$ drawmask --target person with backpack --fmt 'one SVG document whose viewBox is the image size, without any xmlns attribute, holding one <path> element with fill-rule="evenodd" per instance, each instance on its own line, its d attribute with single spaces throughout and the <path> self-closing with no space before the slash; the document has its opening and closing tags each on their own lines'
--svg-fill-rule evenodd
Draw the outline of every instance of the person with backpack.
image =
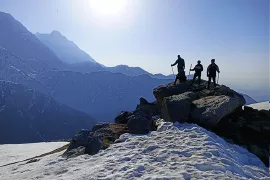
<svg viewBox="0 0 270 180">
<path fill-rule="evenodd" d="M 201 72 L 203 71 L 203 67 L 200 60 L 199 61 L 198 59 L 197 64 L 193 69 L 190 69 L 190 71 L 195 71 L 195 72 L 191 85 L 193 85 L 195 79 L 198 77 L 199 81 L 199 86 L 201 83 Z"/>
<path fill-rule="evenodd" d="M 207 89 L 211 88 L 210 87 L 211 79 L 213 79 L 214 85 L 215 87 L 216 85 L 216 72 L 220 73 L 219 67 L 215 64 L 215 59 L 213 59 L 212 58 L 211 63 L 208 67 L 207 69 L 208 85 Z"/>
<path fill-rule="evenodd" d="M 178 78 L 180 81 L 180 83 L 186 81 L 185 70 L 184 72 L 185 67 L 185 63 L 184 59 L 179 56 L 181 55 L 178 55 L 178 58 L 174 64 L 171 64 L 172 67 L 176 65 L 177 63 L 178 75 L 177 73 L 176 78 L 174 84 L 175 86 Z"/>
</svg>

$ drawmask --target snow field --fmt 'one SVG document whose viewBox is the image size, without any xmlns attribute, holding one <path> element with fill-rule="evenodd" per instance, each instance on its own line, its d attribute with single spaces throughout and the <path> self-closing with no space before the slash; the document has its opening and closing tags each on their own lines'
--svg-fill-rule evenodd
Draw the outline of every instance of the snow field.
<svg viewBox="0 0 270 180">
<path fill-rule="evenodd" d="M 270 106 L 269 101 L 265 101 L 267 102 L 262 102 L 249 105 L 247 106 L 254 108 L 252 109 L 265 110 L 269 110 L 270 108 Z"/>
<path fill-rule="evenodd" d="M 45 143 L 47 142 L 43 142 L 41 143 L 19 144 L 8 144 L 0 145 L 0 166 L 2 166 L 11 163 L 20 161 L 37 156 L 54 150 L 58 148 L 62 147 L 68 143 L 66 142 L 51 142 Z"/>
<path fill-rule="evenodd" d="M 111 145 L 108 149 L 104 150 L 93 156 L 85 155 L 70 159 L 65 159 L 60 156 L 60 153 L 48 156 L 43 158 L 37 162 L 28 164 L 11 166 L 0 169 L 0 177 L 2 175 L 4 180 L 11 179 L 66 179 L 64 180 L 104 179 L 194 179 L 270 179 L 269 172 L 262 162 L 254 155 L 250 153 L 245 149 L 239 146 L 230 144 L 214 134 L 194 124 L 174 124 L 160 121 L 160 125 L 157 131 L 149 133 L 148 135 L 140 135 L 124 134 L 118 139 L 118 143 Z"/>
</svg>

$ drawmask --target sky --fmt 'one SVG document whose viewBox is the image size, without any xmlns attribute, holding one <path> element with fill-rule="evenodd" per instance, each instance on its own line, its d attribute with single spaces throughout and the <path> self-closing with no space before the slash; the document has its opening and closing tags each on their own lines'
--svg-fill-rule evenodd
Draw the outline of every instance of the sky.
<svg viewBox="0 0 270 180">
<path fill-rule="evenodd" d="M 121 64 L 140 67 L 152 73 L 172 74 L 172 70 L 170 66 L 177 58 L 178 53 L 186 62 L 186 74 L 191 65 L 195 65 L 197 60 L 201 60 L 205 68 L 209 65 L 211 59 L 215 58 L 220 68 L 220 81 L 225 84 L 237 84 L 241 83 L 242 87 L 252 87 L 257 86 L 269 90 L 269 15 L 269 0 L 164 0 L 124 0 L 107 1 L 107 5 L 101 4 L 94 0 L 38 0 L 26 0 L 22 1 L 16 0 L 0 0 L 0 11 L 9 13 L 22 23 L 31 33 L 49 33 L 53 30 L 57 30 L 74 42 L 97 61 L 107 66 L 113 66 Z M 202 78 L 206 78 L 205 72 Z"/>
</svg>

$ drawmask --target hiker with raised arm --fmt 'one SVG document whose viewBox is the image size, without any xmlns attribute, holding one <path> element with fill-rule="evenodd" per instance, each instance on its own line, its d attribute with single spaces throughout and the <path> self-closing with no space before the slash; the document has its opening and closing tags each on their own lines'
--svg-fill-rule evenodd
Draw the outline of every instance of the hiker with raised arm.
<svg viewBox="0 0 270 180">
<path fill-rule="evenodd" d="M 197 64 L 193 69 L 190 69 L 190 71 L 195 71 L 195 72 L 191 85 L 193 85 L 195 79 L 198 77 L 199 83 L 200 86 L 201 82 L 201 73 L 203 70 L 203 66 L 201 65 L 201 61 L 199 60 L 198 59 Z"/>
<path fill-rule="evenodd" d="M 175 85 L 178 78 L 180 81 L 180 83 L 186 81 L 185 70 L 184 72 L 185 67 L 185 63 L 184 59 L 179 56 L 181 55 L 178 55 L 178 58 L 174 64 L 171 64 L 172 67 L 176 65 L 177 64 L 178 73 L 175 80 L 174 85 Z"/>
<path fill-rule="evenodd" d="M 215 59 L 213 59 L 212 58 L 211 63 L 208 67 L 207 69 L 208 85 L 207 89 L 211 88 L 210 87 L 211 79 L 213 79 L 214 85 L 215 87 L 216 85 L 216 72 L 220 73 L 219 67 L 215 64 Z"/>
<path fill-rule="evenodd" d="M 179 56 L 181 55 L 178 55 L 178 58 L 174 64 L 171 64 L 171 66 L 175 66 L 177 64 L 178 72 L 179 74 L 179 72 L 184 70 L 185 68 L 185 63 L 184 59 Z"/>
</svg>

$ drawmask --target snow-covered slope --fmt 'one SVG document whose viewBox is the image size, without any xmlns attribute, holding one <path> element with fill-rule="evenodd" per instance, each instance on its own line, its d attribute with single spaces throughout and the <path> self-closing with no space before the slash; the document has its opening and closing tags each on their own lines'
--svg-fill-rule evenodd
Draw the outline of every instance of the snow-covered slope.
<svg viewBox="0 0 270 180">
<path fill-rule="evenodd" d="M 83 51 L 73 42 L 69 40 L 59 32 L 55 30 L 49 34 L 45 34 L 37 33 L 35 34 L 37 38 L 47 46 L 63 61 L 69 63 L 75 63 L 88 61 L 94 63 L 96 63 L 96 61 L 89 55 Z"/>
<path fill-rule="evenodd" d="M 262 110 L 269 110 L 270 108 L 270 106 L 269 101 L 265 101 L 267 102 L 263 102 L 247 105 L 255 109 Z"/>
<path fill-rule="evenodd" d="M 229 144 L 218 136 L 194 124 L 182 124 L 162 123 L 158 130 L 147 135 L 141 135 L 123 134 L 120 138 L 117 143 L 93 156 L 83 155 L 75 158 L 67 159 L 60 157 L 60 153 L 47 156 L 37 162 L 28 164 L 17 164 L 0 168 L 0 175 L 3 180 L 20 179 L 73 179 L 71 180 L 96 179 L 192 179 L 270 179 L 269 171 L 259 159 L 245 149 L 236 145 Z"/>
<path fill-rule="evenodd" d="M 0 144 L 11 143 L 23 143 L 47 141 L 52 140 L 67 139 L 74 135 L 78 131 L 82 129 L 90 129 L 95 122 L 93 118 L 86 114 L 59 103 L 52 97 L 41 93 L 35 90 L 30 89 L 22 85 L 4 81 L 0 81 Z"/>
<path fill-rule="evenodd" d="M 50 152 L 58 148 L 60 148 L 69 143 L 67 142 L 47 142 L 49 143 L 44 142 L 42 143 L 20 144 L 10 144 L 0 145 L 0 166 L 6 165 L 7 164 L 25 160 L 37 156 Z"/>
<path fill-rule="evenodd" d="M 38 72 L 30 67 L 29 66 L 26 60 L 20 57 L 19 57 L 5 49 L 0 47 L 0 80 L 8 81 L 25 85 L 30 88 L 35 89 L 39 91 L 44 93 L 48 93 L 43 85 L 36 79 L 36 75 Z"/>
</svg>

